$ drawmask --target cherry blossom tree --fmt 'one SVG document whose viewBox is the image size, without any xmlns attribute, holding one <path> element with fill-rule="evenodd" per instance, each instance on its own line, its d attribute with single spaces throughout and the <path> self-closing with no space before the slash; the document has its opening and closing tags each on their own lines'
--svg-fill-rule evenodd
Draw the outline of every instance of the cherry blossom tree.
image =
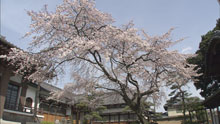
<svg viewBox="0 0 220 124">
<path fill-rule="evenodd" d="M 136 113 L 139 119 L 142 124 L 146 123 L 143 106 L 143 101 L 155 94 L 159 93 L 161 87 L 172 79 L 175 83 L 175 76 L 190 80 L 192 76 L 196 76 L 196 72 L 193 70 L 194 65 L 186 63 L 186 58 L 190 56 L 178 53 L 178 51 L 172 51 L 168 49 L 180 41 L 173 41 L 170 36 L 172 29 L 163 35 L 161 36 L 150 36 L 142 30 L 135 29 L 133 22 L 119 27 L 113 25 L 114 21 L 110 14 L 99 11 L 95 6 L 95 2 L 92 0 L 77 0 L 73 1 L 69 0 L 64 0 L 62 4 L 58 6 L 54 12 L 49 12 L 46 5 L 40 12 L 29 11 L 28 14 L 32 19 L 31 30 L 25 35 L 33 38 L 30 44 L 30 48 L 28 52 L 13 48 L 11 52 L 6 57 L 10 64 L 16 64 L 17 70 L 16 72 L 22 74 L 26 74 L 25 77 L 35 82 L 42 82 L 58 78 L 65 73 L 67 68 L 72 68 L 72 77 L 77 84 L 73 84 L 72 87 L 79 89 L 77 94 L 103 92 L 114 92 L 120 95 L 128 106 Z"/>
</svg>

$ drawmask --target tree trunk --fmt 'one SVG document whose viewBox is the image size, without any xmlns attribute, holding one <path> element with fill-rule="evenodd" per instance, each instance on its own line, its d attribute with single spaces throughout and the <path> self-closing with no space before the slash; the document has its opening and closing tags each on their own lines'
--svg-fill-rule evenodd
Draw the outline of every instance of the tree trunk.
<svg viewBox="0 0 220 124">
<path fill-rule="evenodd" d="M 79 119 L 80 121 L 79 116 L 80 112 L 77 110 L 76 113 L 76 124 L 79 124 Z"/>
<path fill-rule="evenodd" d="M 147 120 L 144 115 L 144 112 L 140 106 L 139 108 L 137 104 L 136 106 L 129 107 L 132 108 L 130 109 L 134 111 L 137 116 L 139 121 L 140 121 L 141 124 L 147 124 L 148 121 Z"/>
<path fill-rule="evenodd" d="M 192 116 L 190 111 L 189 110 L 190 121 L 192 124 Z"/>
<path fill-rule="evenodd" d="M 74 123 L 73 115 L 74 117 L 73 106 L 70 107 L 71 109 L 70 122 L 71 120 L 70 124 L 74 124 L 73 121 Z"/>
<path fill-rule="evenodd" d="M 135 113 L 137 116 L 141 124 L 147 124 L 148 121 L 146 120 L 144 114 L 144 110 L 142 110 L 141 103 L 141 99 L 138 99 L 137 97 L 137 102 L 134 102 L 130 99 L 129 98 L 126 93 L 125 90 L 123 93 L 126 95 L 122 96 L 125 102 L 130 108 L 134 113 L 135 111 Z"/>
<path fill-rule="evenodd" d="M 182 103 L 183 115 L 184 119 L 183 117 L 183 124 L 185 124 L 186 120 L 186 115 L 185 114 L 186 110 L 185 105 L 185 99 L 184 92 L 182 92 Z"/>
<path fill-rule="evenodd" d="M 140 113 L 135 112 L 141 124 L 147 124 L 147 121 L 141 111 Z"/>
</svg>

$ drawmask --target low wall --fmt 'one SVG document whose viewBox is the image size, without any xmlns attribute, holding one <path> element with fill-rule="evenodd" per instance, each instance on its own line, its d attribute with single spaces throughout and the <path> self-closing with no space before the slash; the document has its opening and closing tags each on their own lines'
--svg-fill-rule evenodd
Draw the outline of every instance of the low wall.
<svg viewBox="0 0 220 124">
<path fill-rule="evenodd" d="M 19 122 L 15 122 L 7 121 L 0 119 L 0 124 L 22 124 Z"/>
<path fill-rule="evenodd" d="M 34 120 L 33 115 L 32 114 L 28 114 L 19 112 L 10 112 L 4 111 L 3 116 L 3 120 L 8 121 L 16 122 L 20 122 L 22 124 L 26 124 L 26 122 L 33 122 Z"/>
</svg>

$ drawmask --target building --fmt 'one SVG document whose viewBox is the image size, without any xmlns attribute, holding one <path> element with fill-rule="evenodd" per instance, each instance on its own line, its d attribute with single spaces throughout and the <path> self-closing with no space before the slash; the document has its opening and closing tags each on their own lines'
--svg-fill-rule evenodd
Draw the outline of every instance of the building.
<svg viewBox="0 0 220 124">
<path fill-rule="evenodd" d="M 45 83 L 41 83 L 40 85 L 39 98 L 36 98 L 36 94 L 38 85 L 29 81 L 24 79 L 21 75 L 14 75 L 13 71 L 15 67 L 8 65 L 7 61 L 4 61 L 4 59 L 0 59 L 1 64 L 0 65 L 0 118 L 1 124 L 6 124 L 10 123 L 19 124 L 24 124 L 27 122 L 33 122 L 37 119 L 34 116 L 34 107 L 37 103 L 37 116 L 40 121 L 55 122 L 61 122 L 65 124 L 72 120 L 76 124 L 76 119 L 79 115 L 79 124 L 83 124 L 84 117 L 87 114 L 86 111 L 80 111 L 79 113 L 74 109 L 74 105 L 67 104 L 67 99 L 57 101 L 52 99 L 48 100 L 48 97 L 52 91 L 61 91 L 61 89 L 49 84 Z M 102 120 L 91 120 L 91 123 L 95 124 L 112 123 L 112 124 L 119 123 L 123 124 L 138 123 L 138 119 L 134 112 L 130 110 L 125 110 L 125 104 L 121 96 L 113 93 L 108 93 L 103 100 L 103 106 L 107 106 L 105 107 L 108 108 L 101 113 Z M 12 44 L 8 42 L 3 38 L 1 36 L 0 41 L 0 55 L 6 55 L 10 50 L 10 48 L 17 47 Z M 146 112 L 146 119 L 150 120 L 150 112 Z M 35 102 L 37 99 L 38 103 Z"/>
<path fill-rule="evenodd" d="M 140 123 L 138 118 L 136 114 L 131 110 L 127 106 L 124 101 L 122 97 L 118 94 L 111 92 L 110 93 L 106 93 L 101 97 L 103 98 L 100 104 L 106 108 L 107 109 L 105 109 L 99 113 L 102 119 L 100 119 L 90 120 L 91 124 L 133 124 L 137 123 L 136 124 Z M 84 111 L 81 111 L 79 115 L 76 110 L 72 109 L 73 110 L 73 114 L 74 124 L 76 124 L 77 116 L 78 115 L 80 119 L 79 120 L 79 124 L 83 124 L 85 117 L 88 112 Z M 146 111 L 145 115 L 147 120 L 150 121 L 152 117 L 153 113 L 154 112 Z"/>
<path fill-rule="evenodd" d="M 191 122 L 195 121 L 199 123 L 219 124 L 220 124 L 220 31 L 218 30 L 217 30 L 209 42 L 206 55 L 205 58 L 206 62 L 205 63 L 205 74 L 204 80 L 206 80 L 211 77 L 212 79 L 212 83 L 209 84 L 207 88 L 207 90 L 209 91 L 208 98 L 207 96 L 203 102 L 201 102 L 204 106 L 205 108 L 194 110 L 190 111 L 189 116 L 189 118 Z M 178 114 L 178 109 L 167 108 L 169 117 L 170 116 L 179 115 L 181 114 Z M 195 117 L 192 116 L 193 112 L 195 115 Z"/>
<path fill-rule="evenodd" d="M 106 124 L 104 123 L 113 124 L 123 124 L 138 123 L 138 119 L 135 113 L 130 110 L 125 108 L 126 106 L 125 102 L 124 101 L 120 95 L 113 93 L 108 93 L 104 99 L 103 98 L 103 103 L 102 105 L 106 107 L 106 110 L 102 111 L 103 112 L 99 115 L 103 118 L 102 119 L 101 121 L 95 120 L 94 119 L 93 124 Z"/>
<path fill-rule="evenodd" d="M 171 105 L 167 106 L 166 104 L 164 107 L 164 108 L 167 112 L 168 113 L 168 117 L 175 118 L 176 116 L 176 118 L 184 116 L 183 115 L 182 104 L 180 102 L 176 102 L 178 103 L 175 103 Z M 189 113 L 190 112 L 186 111 L 186 115 L 189 115 Z"/>
<path fill-rule="evenodd" d="M 8 121 L 22 122 L 22 121 L 24 117 L 27 121 L 29 121 L 33 120 L 32 115 L 32 108 L 31 108 L 34 102 L 35 98 L 34 94 L 32 94 L 36 91 L 30 86 L 28 86 L 28 83 L 20 75 L 16 75 L 12 72 L 14 67 L 8 65 L 7 62 L 2 59 L 0 59 L 0 109 L 0 121 L 3 123 L 9 123 Z M 2 55 L 7 54 L 10 50 L 10 48 L 15 47 L 15 46 L 6 41 L 3 37 L 0 37 L 0 55 Z M 27 110 L 27 107 L 31 107 L 29 108 Z"/>
<path fill-rule="evenodd" d="M 27 122 L 31 122 L 35 121 L 34 114 L 34 110 L 35 102 L 37 104 L 37 117 L 42 121 L 50 121 L 52 122 L 64 120 L 64 121 L 68 120 L 67 111 L 71 111 L 66 109 L 70 108 L 68 106 L 68 105 L 63 102 L 57 102 L 54 100 L 47 100 L 47 97 L 50 95 L 51 91 L 57 90 L 61 90 L 61 89 L 46 83 L 41 83 L 40 90 L 39 94 L 41 94 L 39 98 L 36 98 L 37 85 L 37 84 L 31 82 L 26 80 L 21 76 L 23 75 L 17 75 L 13 73 L 14 67 L 8 65 L 7 61 L 1 58 L 0 61 L 0 116 L 0 120 L 1 124 L 20 124 L 20 123 L 24 124 Z M 10 50 L 10 48 L 17 47 L 12 44 L 8 42 L 2 37 L 0 37 L 0 55 L 4 55 L 8 53 Z M 38 99 L 39 102 L 37 103 L 34 100 Z"/>
<path fill-rule="evenodd" d="M 69 122 L 70 121 L 70 117 L 72 113 L 71 112 L 71 105 L 67 104 L 67 101 L 65 99 L 57 101 L 58 100 L 48 99 L 47 99 L 50 95 L 51 92 L 56 91 L 61 91 L 61 89 L 50 84 L 46 83 L 42 83 L 41 86 L 41 88 L 39 96 L 39 102 L 40 100 L 39 107 L 39 114 L 43 116 L 42 121 L 51 122 L 62 122 L 62 124 L 65 124 Z"/>
</svg>

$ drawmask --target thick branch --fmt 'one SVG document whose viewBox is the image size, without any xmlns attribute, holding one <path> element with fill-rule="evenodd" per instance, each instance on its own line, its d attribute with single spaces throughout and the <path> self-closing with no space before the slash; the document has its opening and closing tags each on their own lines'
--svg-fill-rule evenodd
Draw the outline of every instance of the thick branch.
<svg viewBox="0 0 220 124">
<path fill-rule="evenodd" d="M 105 87 L 101 86 L 97 86 L 94 88 L 97 88 L 98 90 L 98 88 L 107 90 L 116 92 L 117 93 L 121 95 L 122 95 L 121 92 L 115 89 Z"/>
<path fill-rule="evenodd" d="M 112 57 L 110 57 L 111 68 L 112 72 L 116 79 L 117 79 L 117 76 L 114 71 L 114 65 L 112 61 Z"/>
<path fill-rule="evenodd" d="M 108 78 L 110 80 L 114 82 L 119 84 L 120 86 L 120 81 L 112 77 L 105 68 L 102 64 L 101 62 L 100 64 L 100 62 L 97 58 L 95 54 L 96 53 L 94 53 L 90 51 L 89 51 L 92 55 L 94 58 L 96 62 L 103 72 Z M 99 58 L 100 59 L 101 59 L 100 55 Z"/>
<path fill-rule="evenodd" d="M 149 95 L 156 92 L 159 92 L 159 89 L 152 89 L 154 90 L 149 90 L 142 93 L 139 95 L 142 97 L 146 95 Z"/>
</svg>

